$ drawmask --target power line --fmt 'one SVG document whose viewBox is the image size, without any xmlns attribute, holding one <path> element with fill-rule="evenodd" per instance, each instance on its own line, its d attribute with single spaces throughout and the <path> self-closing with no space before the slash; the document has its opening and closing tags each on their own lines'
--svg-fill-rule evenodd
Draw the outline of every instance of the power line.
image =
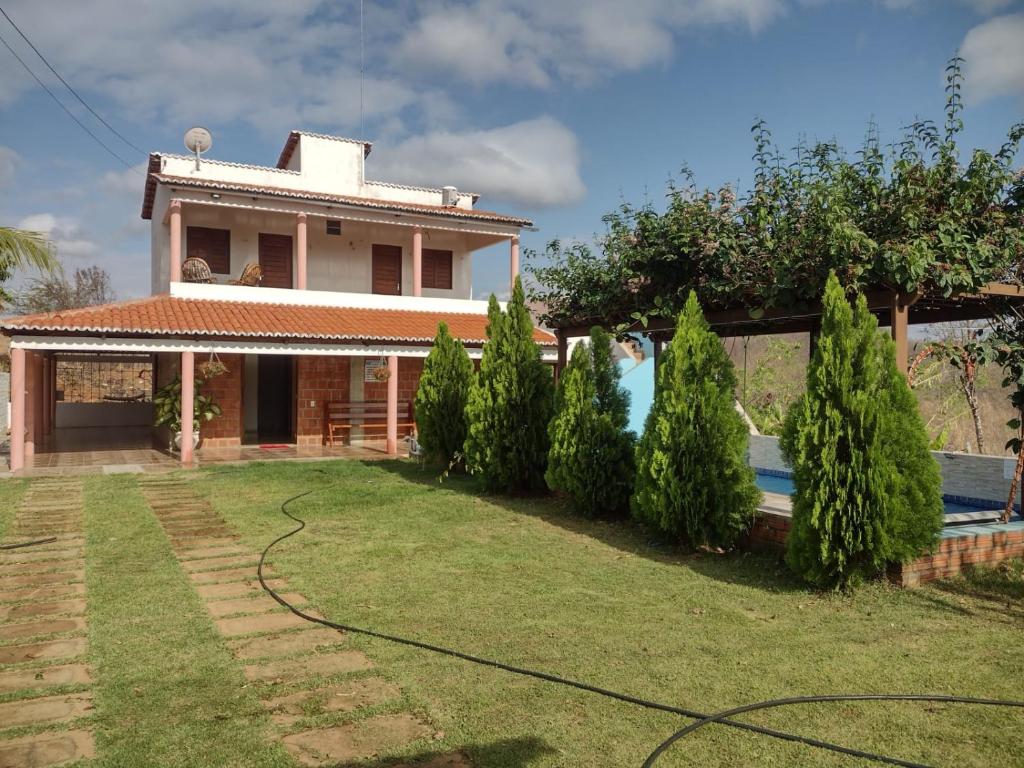
<svg viewBox="0 0 1024 768">
<path fill-rule="evenodd" d="M 0 12 L 5 18 L 48 68 L 58 79 L 93 116 L 125 144 L 141 154 L 146 155 L 147 153 L 126 138 L 89 105 L 71 85 L 65 80 L 2 7 L 0 7 Z"/>
<path fill-rule="evenodd" d="M 15 58 L 37 83 L 61 108 L 65 113 L 95 141 L 112 156 L 128 168 L 135 170 L 134 166 L 118 154 L 105 143 L 92 131 L 54 94 L 0 34 L 0 42 Z"/>
</svg>

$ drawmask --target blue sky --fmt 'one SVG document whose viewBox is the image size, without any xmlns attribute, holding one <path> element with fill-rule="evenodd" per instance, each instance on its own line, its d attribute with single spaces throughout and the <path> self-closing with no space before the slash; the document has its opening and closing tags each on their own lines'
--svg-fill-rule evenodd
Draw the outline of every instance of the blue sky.
<svg viewBox="0 0 1024 768">
<path fill-rule="evenodd" d="M 668 176 L 686 163 L 702 185 L 746 184 L 751 170 L 750 125 L 757 116 L 767 120 L 780 147 L 790 147 L 800 138 L 833 138 L 855 150 L 872 118 L 886 141 L 917 117 L 941 119 L 944 63 L 958 49 L 967 59 L 966 143 L 995 149 L 1012 123 L 1024 117 L 1024 4 L 1010 0 L 655 0 L 396 2 L 365 1 L 366 78 L 363 137 L 376 143 L 366 168 L 370 178 L 436 185 L 451 183 L 482 194 L 480 207 L 529 215 L 540 229 L 523 237 L 526 247 L 541 248 L 550 238 L 588 238 L 601 227 L 600 216 L 622 200 L 660 199 Z M 19 0 L 2 6 L 69 82 L 123 134 L 142 149 L 181 152 L 181 135 L 193 123 L 212 129 L 217 158 L 272 166 L 291 127 L 359 137 L 358 2 L 215 0 L 124 4 L 116 0 L 38 3 Z M 143 156 L 126 146 L 82 110 L 2 18 L 0 34 L 88 126 L 133 167 L 127 168 L 100 148 L 52 102 L 0 46 L 0 223 L 46 229 L 69 267 L 98 263 L 111 273 L 119 297 L 143 295 L 148 290 L 149 224 L 140 219 Z M 476 290 L 504 290 L 508 257 L 505 248 L 475 257 Z"/>
</svg>

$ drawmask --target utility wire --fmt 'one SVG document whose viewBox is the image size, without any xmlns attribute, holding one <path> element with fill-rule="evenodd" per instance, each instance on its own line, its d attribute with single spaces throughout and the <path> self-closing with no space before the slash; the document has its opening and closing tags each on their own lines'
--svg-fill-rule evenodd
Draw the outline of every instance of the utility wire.
<svg viewBox="0 0 1024 768">
<path fill-rule="evenodd" d="M 143 155 L 149 154 L 130 141 L 118 131 L 87 103 L 82 97 L 59 73 L 30 39 L 26 35 L 2 7 L 0 7 L 0 12 L 11 25 L 48 68 L 83 106 L 101 123 L 117 137 L 129 147 Z"/>
<path fill-rule="evenodd" d="M 73 113 L 34 72 L 0 34 L 0 42 L 15 58 L 37 83 L 61 108 L 69 117 L 106 151 L 129 169 L 138 170 L 129 162 L 108 146 Z"/>
</svg>

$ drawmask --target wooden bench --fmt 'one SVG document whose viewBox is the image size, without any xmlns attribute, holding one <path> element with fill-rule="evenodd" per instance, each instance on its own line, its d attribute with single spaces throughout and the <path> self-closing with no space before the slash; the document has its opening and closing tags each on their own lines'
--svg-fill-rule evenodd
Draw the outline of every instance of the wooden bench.
<svg viewBox="0 0 1024 768">
<path fill-rule="evenodd" d="M 324 403 L 324 436 L 328 445 L 334 446 L 336 438 L 344 438 L 347 431 L 350 444 L 352 427 L 361 428 L 365 432 L 369 430 L 384 430 L 386 435 L 387 421 L 387 403 L 383 401 L 357 402 L 328 401 Z M 406 434 L 411 433 L 415 427 L 413 415 L 413 403 L 409 401 L 398 401 L 398 422 L 399 438 L 404 437 L 401 431 L 406 430 Z"/>
</svg>

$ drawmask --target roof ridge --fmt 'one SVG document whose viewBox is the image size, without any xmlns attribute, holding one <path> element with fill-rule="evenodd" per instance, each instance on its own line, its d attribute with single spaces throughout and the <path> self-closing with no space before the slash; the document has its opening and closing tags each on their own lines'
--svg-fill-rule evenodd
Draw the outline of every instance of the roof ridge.
<svg viewBox="0 0 1024 768">
<path fill-rule="evenodd" d="M 252 301 L 186 296 L 177 296 L 166 294 L 160 294 L 174 301 L 178 301 L 187 303 L 198 302 L 267 307 L 278 308 L 305 308 L 381 312 L 405 314 L 415 313 L 420 314 L 468 317 L 487 317 L 485 312 L 456 311 L 454 310 L 406 309 L 386 307 L 373 307 L 353 306 L 325 303 L 297 303 L 266 301 Z"/>
</svg>

